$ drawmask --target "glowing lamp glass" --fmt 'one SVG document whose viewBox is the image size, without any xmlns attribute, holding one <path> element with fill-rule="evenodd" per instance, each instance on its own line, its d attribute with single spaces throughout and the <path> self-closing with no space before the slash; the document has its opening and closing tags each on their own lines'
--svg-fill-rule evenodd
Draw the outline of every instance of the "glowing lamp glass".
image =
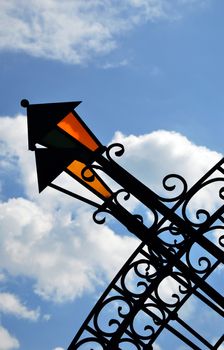
<svg viewBox="0 0 224 350">
<path fill-rule="evenodd" d="M 63 130 L 82 144 L 90 150 L 95 151 L 98 147 L 99 149 L 99 145 L 93 137 L 89 132 L 75 116 L 72 112 L 65 117 L 56 125 Z"/>
<path fill-rule="evenodd" d="M 86 166 L 85 164 L 76 160 L 70 164 L 67 168 L 78 181 L 85 185 L 85 187 L 86 187 L 97 195 L 101 198 L 105 199 L 110 197 L 112 194 L 110 190 L 107 186 L 98 175 L 94 172 L 94 173 L 89 169 L 85 171 L 85 176 L 91 178 L 91 176 L 94 180 L 90 181 L 83 179 L 82 173 L 84 169 Z"/>
</svg>

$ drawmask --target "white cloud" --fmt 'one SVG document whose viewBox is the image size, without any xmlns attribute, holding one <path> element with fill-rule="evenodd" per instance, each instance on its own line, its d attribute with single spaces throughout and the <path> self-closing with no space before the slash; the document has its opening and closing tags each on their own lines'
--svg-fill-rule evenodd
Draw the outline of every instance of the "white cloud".
<svg viewBox="0 0 224 350">
<path fill-rule="evenodd" d="M 0 327 L 0 342 L 1 350 L 11 350 L 18 349 L 19 347 L 19 341 L 13 336 L 4 328 L 1 325 Z"/>
<path fill-rule="evenodd" d="M 156 187 L 160 186 L 161 180 L 166 174 L 174 172 L 185 176 L 192 185 L 196 181 L 212 167 L 220 159 L 222 155 L 203 146 L 198 146 L 179 133 L 173 131 L 159 130 L 148 134 L 136 136 L 137 135 L 125 135 L 120 132 L 116 132 L 112 142 L 121 142 L 125 147 L 125 154 L 120 159 L 130 170 L 135 172 L 136 176 L 146 183 L 150 184 Z"/>
<path fill-rule="evenodd" d="M 126 59 L 123 60 L 118 62 L 108 62 L 102 65 L 102 68 L 105 69 L 111 69 L 127 66 L 128 64 L 128 60 Z"/>
<path fill-rule="evenodd" d="M 52 350 L 65 350 L 63 349 L 65 348 L 57 347 Z"/>
<path fill-rule="evenodd" d="M 34 154 L 27 151 L 26 119 L 21 116 L 15 118 L 1 118 L 0 133 L 2 139 L 3 159 L 9 161 L 12 171 L 17 168 L 20 183 L 27 198 L 10 198 L 0 204 L 1 243 L 0 248 L 0 270 L 6 271 L 15 276 L 21 275 L 29 277 L 35 281 L 34 286 L 36 293 L 46 298 L 58 301 L 72 300 L 87 291 L 93 291 L 96 286 L 110 280 L 134 250 L 139 241 L 130 235 L 120 236 L 114 233 L 112 229 L 105 225 L 100 226 L 93 223 L 91 218 L 92 214 L 86 206 L 82 206 L 79 202 L 53 190 L 46 189 L 40 196 L 37 192 L 37 187 L 34 160 Z M 214 163 L 220 159 L 221 155 L 204 147 L 196 146 L 183 136 L 177 133 L 160 130 L 151 134 L 138 136 L 125 136 L 120 133 L 115 134 L 114 140 L 124 143 L 127 150 L 122 161 L 135 175 L 148 185 L 152 186 L 157 191 L 161 186 L 162 177 L 172 171 L 182 174 L 192 183 L 205 173 Z M 3 169 L 7 170 L 9 166 L 3 164 Z M 205 196 L 212 198 L 209 191 Z M 210 200 L 211 205 L 215 204 Z"/>
<path fill-rule="evenodd" d="M 51 315 L 50 314 L 47 314 L 43 315 L 43 320 L 45 321 L 49 321 L 51 319 Z"/>
<path fill-rule="evenodd" d="M 0 151 L 1 155 L 0 159 L 1 179 L 2 183 L 6 177 L 8 181 L 11 176 L 13 180 L 17 185 L 21 184 L 23 186 L 24 179 L 26 183 L 26 190 L 29 191 L 29 186 L 33 186 L 36 180 L 35 173 L 33 170 L 35 167 L 35 162 L 32 156 L 31 152 L 27 152 L 27 145 L 26 118 L 23 116 L 17 116 L 16 118 L 4 117 L 1 118 L 0 135 L 1 135 L 0 146 Z M 18 162 L 19 164 L 19 174 L 17 171 Z M 18 137 L 15 135 L 18 133 Z M 1 187 L 4 187 L 3 183 Z"/>
<path fill-rule="evenodd" d="M 222 158 L 222 155 L 205 147 L 196 145 L 179 133 L 162 130 L 159 130 L 152 133 L 138 136 L 132 135 L 126 136 L 119 132 L 116 133 L 113 142 L 121 142 L 125 147 L 126 152 L 124 156 L 116 159 L 128 170 L 144 183 L 152 188 L 157 193 L 169 198 L 173 194 L 163 190 L 162 183 L 163 178 L 168 174 L 178 174 L 184 177 L 188 181 L 189 188 L 195 183 L 213 166 Z M 211 185 L 200 191 L 191 204 L 191 209 L 204 208 L 210 210 L 214 209 L 215 205 L 219 203 L 218 191 L 214 192 L 214 187 Z M 169 185 L 175 184 L 178 185 L 178 181 L 172 180 Z M 178 194 L 178 188 L 181 192 L 181 184 L 176 189 Z"/>
<path fill-rule="evenodd" d="M 9 293 L 0 293 L 0 313 L 10 314 L 15 316 L 21 318 L 27 319 L 35 321 L 39 318 L 39 311 L 38 309 L 34 310 L 29 310 L 26 306 L 22 304 L 18 297 L 13 294 Z"/>
<path fill-rule="evenodd" d="M 118 39 L 126 32 L 143 22 L 164 19 L 172 19 L 180 17 L 190 7 L 207 3 L 210 0 L 179 1 L 181 0 L 127 0 L 120 2 L 109 0 L 96 0 L 86 1 L 78 0 L 74 1 L 66 0 L 62 1 L 58 0 L 33 0 L 31 1 L 21 0 L 19 7 L 16 0 L 2 0 L 0 4 L 0 49 L 18 51 L 23 51 L 33 56 L 59 60 L 66 62 L 77 64 L 84 64 L 96 56 L 108 54 L 118 46 Z"/>
<path fill-rule="evenodd" d="M 45 214 L 38 205 L 22 198 L 8 200 L 10 201 L 1 205 L 1 210 L 2 216 L 1 221 L 1 257 L 0 259 L 1 265 L 11 273 L 16 275 L 20 274 L 34 278 L 36 282 L 35 288 L 36 292 L 46 298 L 51 298 L 60 301 L 73 298 L 80 295 L 86 290 L 93 290 L 93 285 L 96 285 L 106 279 L 113 277 L 115 271 L 120 267 L 135 248 L 137 243 L 134 238 L 124 237 L 120 237 L 116 235 L 106 226 L 99 227 L 92 224 L 91 217 L 91 213 L 83 212 L 79 212 L 79 221 L 71 218 L 71 212 L 67 214 L 62 211 L 58 212 L 53 212 L 50 214 L 54 220 L 54 225 L 51 227 L 48 220 L 49 214 Z M 29 267 L 27 270 L 27 263 Z"/>
</svg>

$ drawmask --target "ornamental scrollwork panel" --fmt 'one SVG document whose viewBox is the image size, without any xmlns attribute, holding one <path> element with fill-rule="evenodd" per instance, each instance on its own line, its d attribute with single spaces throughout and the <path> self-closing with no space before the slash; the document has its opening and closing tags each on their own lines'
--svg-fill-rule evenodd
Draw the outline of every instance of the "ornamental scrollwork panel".
<svg viewBox="0 0 224 350">
<path fill-rule="evenodd" d="M 203 294 L 207 287 L 206 280 L 220 263 L 212 249 L 208 251 L 205 247 L 208 241 L 220 250 L 224 248 L 223 221 L 223 180 L 216 169 L 205 177 L 189 190 L 185 180 L 180 176 L 172 174 L 164 178 L 163 184 L 165 190 L 175 194 L 166 198 L 160 197 L 161 202 L 168 204 L 173 213 L 179 216 L 181 220 L 179 225 L 155 210 L 153 224 L 148 228 L 150 235 L 147 245 L 142 242 L 118 274 L 103 297 L 95 307 L 94 311 L 83 326 L 69 349 L 90 350 L 146 350 L 153 349 L 153 345 L 164 329 L 168 330 L 173 336 L 177 337 L 191 349 L 200 349 L 190 338 L 194 338 L 202 344 L 205 349 L 213 349 L 204 338 L 182 320 L 179 314 L 187 300 L 194 296 L 211 307 L 213 311 L 222 315 L 224 311 Z M 210 214 L 203 206 L 194 212 L 191 206 L 199 192 L 207 190 L 213 186 L 218 192 L 215 210 Z M 123 196 L 123 200 L 128 201 L 131 195 L 122 188 L 115 193 L 112 205 L 121 206 L 120 197 Z M 104 222 L 104 219 L 96 219 L 101 212 L 110 213 L 114 210 L 108 205 L 98 209 L 95 214 L 95 221 Z M 182 334 L 172 323 L 174 321 L 186 329 L 186 334 Z M 193 276 L 200 278 L 204 287 L 202 291 L 197 285 Z M 140 215 L 136 215 L 136 218 L 145 230 L 144 221 Z M 197 237 L 204 236 L 206 241 L 201 244 Z M 177 188 L 173 182 L 179 182 L 177 195 Z M 118 156 L 123 152 L 122 148 L 118 152 Z M 186 267 L 190 273 L 185 275 Z M 89 334 L 85 338 L 84 334 Z M 111 148 L 120 146 L 116 145 Z"/>
</svg>

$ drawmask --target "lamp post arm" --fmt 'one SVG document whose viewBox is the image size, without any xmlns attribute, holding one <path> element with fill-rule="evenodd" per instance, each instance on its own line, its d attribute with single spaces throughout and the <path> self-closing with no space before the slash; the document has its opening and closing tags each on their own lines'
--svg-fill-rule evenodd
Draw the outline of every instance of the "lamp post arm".
<svg viewBox="0 0 224 350">
<path fill-rule="evenodd" d="M 103 171 L 126 190 L 152 211 L 152 212 L 157 211 L 167 220 L 171 222 L 181 229 L 182 233 L 187 235 L 190 237 L 194 236 L 195 241 L 197 241 L 209 251 L 210 253 L 224 263 L 224 257 L 221 251 L 214 244 L 201 234 L 199 235 L 197 230 L 185 220 L 181 217 L 175 213 L 176 206 L 174 209 L 171 209 L 165 205 L 157 194 L 128 172 L 124 168 L 114 161 L 106 159 L 103 155 L 99 154 L 96 158 L 96 160 L 101 166 Z M 224 205 L 221 210 L 224 211 Z M 208 223 L 211 225 L 211 222 Z"/>
</svg>

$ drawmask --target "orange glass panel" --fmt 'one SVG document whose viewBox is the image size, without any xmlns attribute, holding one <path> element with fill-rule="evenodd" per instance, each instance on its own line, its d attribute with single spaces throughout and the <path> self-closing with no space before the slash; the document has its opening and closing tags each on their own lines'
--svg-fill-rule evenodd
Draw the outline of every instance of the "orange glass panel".
<svg viewBox="0 0 224 350">
<path fill-rule="evenodd" d="M 74 113 L 69 113 L 66 117 L 61 120 L 57 125 L 77 140 L 88 148 L 93 151 L 95 151 L 99 146 L 93 138 L 89 134 L 85 129 L 83 125 L 79 122 L 73 114 Z"/>
<path fill-rule="evenodd" d="M 101 197 L 108 198 L 110 197 L 112 193 L 107 189 L 103 183 L 91 170 L 87 170 L 85 173 L 85 176 L 88 177 L 94 176 L 94 180 L 92 181 L 87 181 L 83 180 L 82 174 L 81 174 L 83 169 L 87 166 L 86 165 L 76 160 L 74 161 L 66 168 L 79 178 L 89 187 L 95 190 Z"/>
</svg>

